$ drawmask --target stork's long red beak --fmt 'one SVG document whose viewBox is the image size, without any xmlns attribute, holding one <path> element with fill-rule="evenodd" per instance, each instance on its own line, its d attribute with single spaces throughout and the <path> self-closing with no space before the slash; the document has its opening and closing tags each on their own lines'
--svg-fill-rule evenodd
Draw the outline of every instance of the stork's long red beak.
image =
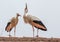
<svg viewBox="0 0 60 42">
<path fill-rule="evenodd" d="M 17 16 L 21 16 L 18 12 L 17 15 Z"/>
</svg>

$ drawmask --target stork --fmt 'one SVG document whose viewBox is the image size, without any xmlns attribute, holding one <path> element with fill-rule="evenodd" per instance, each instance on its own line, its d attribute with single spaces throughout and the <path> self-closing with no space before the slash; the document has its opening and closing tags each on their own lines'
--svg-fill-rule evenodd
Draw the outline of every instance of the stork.
<svg viewBox="0 0 60 42">
<path fill-rule="evenodd" d="M 10 32 L 14 27 L 14 35 L 15 37 L 16 27 L 16 26 L 18 22 L 18 17 L 21 16 L 18 12 L 16 16 L 17 17 L 12 17 L 11 21 L 7 23 L 7 25 L 5 29 L 5 31 L 9 32 L 9 36 L 10 36 Z"/>
<path fill-rule="evenodd" d="M 37 28 L 37 38 L 38 36 L 38 30 L 40 29 L 44 31 L 47 31 L 47 29 L 40 19 L 34 16 L 30 15 L 28 15 L 28 11 L 27 4 L 26 2 L 26 8 L 25 6 L 23 18 L 25 23 L 27 24 L 27 23 L 31 25 L 33 30 L 33 38 L 34 36 L 34 27 Z"/>
</svg>

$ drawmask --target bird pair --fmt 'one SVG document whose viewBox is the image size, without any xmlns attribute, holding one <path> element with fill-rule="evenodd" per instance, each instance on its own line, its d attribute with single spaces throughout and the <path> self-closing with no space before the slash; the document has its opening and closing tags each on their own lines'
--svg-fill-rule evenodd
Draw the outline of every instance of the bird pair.
<svg viewBox="0 0 60 42">
<path fill-rule="evenodd" d="M 28 13 L 27 2 L 26 4 L 26 8 L 25 6 L 23 18 L 25 23 L 27 24 L 27 23 L 31 25 L 33 30 L 33 38 L 34 36 L 34 27 L 38 28 L 37 29 L 37 38 L 38 36 L 38 30 L 40 29 L 44 31 L 47 31 L 47 29 L 40 19 L 34 16 L 26 14 Z M 18 15 L 20 14 L 18 12 L 16 18 L 13 17 L 10 22 L 9 21 L 5 29 L 8 33 L 9 32 L 11 31 L 13 27 L 15 27 L 14 30 L 14 36 L 16 31 L 16 26 L 18 22 L 18 17 L 22 15 Z"/>
</svg>

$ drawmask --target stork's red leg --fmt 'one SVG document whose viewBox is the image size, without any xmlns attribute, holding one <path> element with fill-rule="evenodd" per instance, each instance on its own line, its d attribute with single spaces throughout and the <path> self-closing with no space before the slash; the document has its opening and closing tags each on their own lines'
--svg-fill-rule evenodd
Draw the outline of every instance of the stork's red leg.
<svg viewBox="0 0 60 42">
<path fill-rule="evenodd" d="M 11 37 L 10 32 L 9 33 L 9 37 Z"/>
<path fill-rule="evenodd" d="M 32 25 L 33 33 L 33 38 L 34 36 L 34 27 Z"/>
<path fill-rule="evenodd" d="M 39 37 L 38 33 L 39 31 L 39 29 L 37 29 L 37 37 Z"/>
<path fill-rule="evenodd" d="M 14 37 L 16 34 L 16 26 L 14 29 Z"/>
</svg>

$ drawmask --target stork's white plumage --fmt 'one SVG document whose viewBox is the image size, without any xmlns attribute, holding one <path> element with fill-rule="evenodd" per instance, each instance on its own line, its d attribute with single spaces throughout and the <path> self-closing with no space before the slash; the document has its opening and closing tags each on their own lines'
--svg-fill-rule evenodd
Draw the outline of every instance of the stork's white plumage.
<svg viewBox="0 0 60 42">
<path fill-rule="evenodd" d="M 23 18 L 25 23 L 29 23 L 32 27 L 33 31 L 33 38 L 34 36 L 34 27 L 37 27 L 35 28 L 40 29 L 44 31 L 47 31 L 47 29 L 40 19 L 34 16 L 28 14 L 27 3 L 26 6 L 24 10 L 24 13 Z M 37 31 L 37 36 L 38 34 L 38 29 Z"/>
<path fill-rule="evenodd" d="M 14 35 L 15 37 L 16 28 L 16 26 L 18 22 L 18 17 L 22 15 L 19 15 L 19 13 L 17 13 L 17 16 L 12 18 L 10 22 L 8 22 L 6 27 L 5 30 L 10 33 L 10 32 L 13 28 L 14 27 L 15 27 L 14 30 Z M 10 34 L 9 33 L 9 35 L 10 35 Z"/>
</svg>

